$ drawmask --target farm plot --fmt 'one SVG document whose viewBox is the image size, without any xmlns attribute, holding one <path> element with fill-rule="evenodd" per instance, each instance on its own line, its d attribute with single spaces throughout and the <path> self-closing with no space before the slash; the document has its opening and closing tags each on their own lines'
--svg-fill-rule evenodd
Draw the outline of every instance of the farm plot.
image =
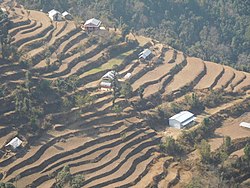
<svg viewBox="0 0 250 188">
<path fill-rule="evenodd" d="M 219 79 L 217 83 L 214 87 L 214 89 L 218 89 L 225 88 L 231 83 L 235 76 L 235 74 L 233 68 L 232 68 L 228 66 L 224 66 L 224 70 L 225 70 L 223 74 L 220 79 Z"/>
<path fill-rule="evenodd" d="M 172 81 L 169 85 L 167 85 L 165 89 L 166 93 L 167 94 L 181 89 L 182 87 L 190 85 L 190 83 L 197 79 L 205 70 L 205 65 L 203 61 L 201 59 L 192 57 L 187 57 L 187 65 L 176 75 L 174 75 L 174 77 Z"/>
<path fill-rule="evenodd" d="M 229 136 L 233 139 L 241 138 L 250 136 L 250 130 L 246 128 L 241 127 L 238 125 L 242 122 L 250 122 L 250 113 L 248 112 L 236 119 L 234 119 L 228 120 L 223 123 L 223 126 L 215 130 L 215 138 L 210 139 L 211 150 L 214 150 L 218 148 L 223 143 L 223 139 L 225 136 Z"/>
<path fill-rule="evenodd" d="M 146 124 L 140 112 L 136 110 L 130 102 L 139 97 L 133 97 L 128 99 L 117 98 L 114 104 L 123 108 L 119 114 L 113 109 L 112 92 L 96 91 L 96 86 L 101 74 L 111 69 L 116 65 L 122 77 L 129 72 L 133 75 L 129 80 L 135 92 L 141 86 L 145 86 L 144 95 L 148 97 L 160 90 L 159 94 L 167 94 L 173 91 L 196 88 L 201 89 L 219 87 L 229 87 L 229 83 L 232 82 L 231 90 L 247 90 L 249 86 L 249 74 L 238 71 L 221 66 L 192 57 L 186 57 L 186 55 L 156 41 L 142 36 L 131 36 L 139 41 L 139 46 L 127 49 L 110 57 L 108 53 L 115 47 L 120 47 L 125 44 L 119 41 L 103 43 L 104 38 L 94 42 L 95 36 L 84 32 L 77 28 L 74 22 L 51 22 L 46 14 L 36 11 L 30 11 L 29 16 L 24 8 L 17 8 L 16 15 L 12 11 L 14 23 L 11 33 L 15 38 L 12 44 L 20 48 L 19 50 L 26 49 L 27 54 L 33 58 L 34 63 L 31 72 L 37 73 L 33 77 L 34 85 L 31 86 L 35 89 L 38 79 L 54 80 L 75 75 L 80 76 L 80 82 L 76 90 L 61 94 L 54 100 L 43 104 L 48 108 L 60 102 L 61 106 L 61 98 L 72 97 L 75 103 L 75 95 L 82 95 L 88 92 L 92 96 L 96 97 L 92 104 L 81 109 L 77 104 L 73 104 L 69 109 L 55 108 L 50 109 L 45 114 L 53 117 L 53 123 L 40 135 L 30 141 L 28 135 L 24 142 L 28 144 L 17 154 L 12 152 L 0 159 L 0 181 L 17 181 L 18 187 L 23 187 L 31 185 L 35 187 L 54 187 L 57 173 L 66 165 L 70 166 L 70 170 L 73 175 L 83 174 L 85 178 L 84 187 L 143 187 L 150 185 L 161 187 L 168 186 L 181 186 L 183 182 L 188 181 L 192 178 L 191 174 L 183 168 L 181 164 L 174 162 L 165 154 L 159 153 L 159 144 L 162 136 L 170 135 L 170 132 L 157 133 Z M 6 97 L 11 106 L 10 110 L 5 103 L 6 108 L 0 116 L 1 119 L 13 121 L 17 114 L 13 92 L 17 85 L 26 86 L 25 74 L 29 68 L 20 69 L 18 62 L 11 63 L 3 61 L 1 63 L 0 72 L 4 73 L 1 77 L 1 83 L 13 84 L 13 88 Z M 10 130 L 4 131 L 9 125 L 3 125 L 0 129 L 0 145 L 3 146 L 6 141 L 18 133 L 25 137 L 22 133 L 18 132 L 23 126 L 29 125 L 26 119 L 21 122 L 19 127 L 15 127 L 14 122 Z M 138 51 L 145 47 L 146 43 L 155 55 L 147 64 L 137 61 Z M 236 122 L 229 122 L 229 125 L 222 126 L 216 133 L 224 135 L 230 133 L 233 138 L 237 138 L 236 131 L 230 125 Z M 54 62 L 60 57 L 60 61 L 54 69 L 46 68 L 46 58 Z M 66 124 L 63 131 L 52 130 L 57 121 L 61 121 Z M 240 131 L 241 136 L 249 136 L 249 131 L 244 129 Z M 182 131 L 170 131 L 176 139 Z M 43 56 L 46 51 L 45 47 L 51 50 L 47 58 Z M 210 109 L 212 114 L 221 108 Z M 229 107 L 234 104 L 230 104 L 221 107 Z"/>
<path fill-rule="evenodd" d="M 205 74 L 194 88 L 195 89 L 206 89 L 213 88 L 213 87 L 221 77 L 224 72 L 223 66 L 220 65 L 212 62 L 209 62 L 205 61 L 206 70 L 206 74 Z"/>
<path fill-rule="evenodd" d="M 149 71 L 144 75 L 135 81 L 132 85 L 133 89 L 136 90 L 142 85 L 148 82 L 148 81 L 152 82 L 150 81 L 158 80 L 162 77 L 167 74 L 174 65 L 173 64 L 169 64 L 169 62 L 173 57 L 174 51 L 172 50 L 170 50 L 166 52 L 163 64 L 158 66 L 154 69 L 151 71 Z"/>
</svg>

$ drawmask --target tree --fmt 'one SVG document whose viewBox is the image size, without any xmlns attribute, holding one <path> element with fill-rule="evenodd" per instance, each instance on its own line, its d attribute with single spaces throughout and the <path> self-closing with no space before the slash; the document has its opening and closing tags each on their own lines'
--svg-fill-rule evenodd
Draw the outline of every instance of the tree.
<svg viewBox="0 0 250 188">
<path fill-rule="evenodd" d="M 202 184 L 201 183 L 200 178 L 193 178 L 190 183 L 189 183 L 184 187 L 187 188 L 202 188 Z"/>
<path fill-rule="evenodd" d="M 65 165 L 67 166 L 64 166 L 62 170 L 57 174 L 56 179 L 56 186 L 57 188 L 61 188 L 67 183 L 71 181 L 72 177 L 71 173 L 70 175 L 70 170 L 69 166 Z"/>
<path fill-rule="evenodd" d="M 32 78 L 32 75 L 30 71 L 27 71 L 25 74 L 25 76 L 26 80 L 25 85 L 28 90 L 29 91 L 30 91 Z"/>
<path fill-rule="evenodd" d="M 112 106 L 113 108 L 115 104 L 115 100 L 120 96 L 120 90 L 121 90 L 117 76 L 117 75 L 116 71 L 112 80 L 112 84 L 111 82 L 113 91 L 112 94 L 113 97 L 112 102 Z"/>
<path fill-rule="evenodd" d="M 1 182 L 0 183 L 0 188 L 16 188 L 12 183 L 8 182 L 5 183 Z"/>
<path fill-rule="evenodd" d="M 160 147 L 163 151 L 164 152 L 171 155 L 174 155 L 182 153 L 183 150 L 180 145 L 176 143 L 175 139 L 171 136 L 167 136 L 164 141 L 160 144 Z"/>
<path fill-rule="evenodd" d="M 142 86 L 140 86 L 138 90 L 138 94 L 140 97 L 140 99 L 143 99 L 144 87 Z"/>
<path fill-rule="evenodd" d="M 121 106 L 119 105 L 114 105 L 112 108 L 113 111 L 115 111 L 113 112 L 117 114 L 117 116 L 120 115 L 123 110 Z"/>
<path fill-rule="evenodd" d="M 229 153 L 230 145 L 231 147 L 231 137 L 230 136 L 226 136 L 223 140 L 223 144 L 225 152 L 228 153 Z"/>
<path fill-rule="evenodd" d="M 85 179 L 83 175 L 77 175 L 73 177 L 70 184 L 72 188 L 81 188 L 83 185 Z"/>
<path fill-rule="evenodd" d="M 130 30 L 127 24 L 123 24 L 121 28 L 122 36 L 123 39 L 125 39 L 126 35 L 128 35 L 130 31 Z"/>
<path fill-rule="evenodd" d="M 80 95 L 80 94 L 75 96 L 75 100 L 76 106 L 79 106 L 77 107 L 82 108 L 90 105 L 94 102 L 95 98 L 96 97 L 92 96 L 88 93 L 84 95 Z"/>
<path fill-rule="evenodd" d="M 131 97 L 132 95 L 133 89 L 131 85 L 127 80 L 123 85 L 122 84 L 121 91 L 120 92 L 122 96 L 123 96 L 127 99 Z"/>
<path fill-rule="evenodd" d="M 201 161 L 206 163 L 210 161 L 211 150 L 210 147 L 209 143 L 205 140 L 203 140 L 205 139 L 201 140 L 201 143 L 199 147 L 199 151 L 201 156 Z"/>
<path fill-rule="evenodd" d="M 244 157 L 247 161 L 249 164 L 250 160 L 250 144 L 246 144 L 246 146 L 244 148 Z"/>
</svg>

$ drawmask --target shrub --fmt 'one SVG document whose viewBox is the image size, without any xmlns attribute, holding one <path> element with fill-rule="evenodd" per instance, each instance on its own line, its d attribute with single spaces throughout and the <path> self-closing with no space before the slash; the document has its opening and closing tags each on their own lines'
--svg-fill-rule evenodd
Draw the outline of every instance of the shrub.
<svg viewBox="0 0 250 188">
<path fill-rule="evenodd" d="M 174 138 L 170 136 L 167 136 L 164 141 L 160 144 L 160 148 L 163 152 L 168 154 L 171 155 L 177 155 L 183 153 L 183 148 L 177 143 L 176 142 Z"/>
</svg>

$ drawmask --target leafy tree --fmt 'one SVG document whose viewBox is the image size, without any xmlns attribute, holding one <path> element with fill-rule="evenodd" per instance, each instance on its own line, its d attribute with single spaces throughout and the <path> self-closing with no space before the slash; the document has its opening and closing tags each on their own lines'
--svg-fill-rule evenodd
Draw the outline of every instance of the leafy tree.
<svg viewBox="0 0 250 188">
<path fill-rule="evenodd" d="M 231 137 L 230 136 L 226 136 L 223 140 L 223 144 L 225 152 L 227 152 L 228 154 L 231 144 Z"/>
<path fill-rule="evenodd" d="M 123 110 L 121 106 L 117 105 L 114 105 L 112 108 L 112 109 L 114 112 L 115 113 L 118 115 L 120 115 Z"/>
<path fill-rule="evenodd" d="M 65 165 L 67 166 L 64 166 L 62 170 L 57 174 L 56 179 L 56 187 L 58 188 L 62 188 L 64 185 L 72 180 L 72 175 L 70 174 L 70 170 L 69 166 Z"/>
<path fill-rule="evenodd" d="M 246 144 L 245 148 L 244 146 L 244 157 L 248 162 L 249 164 L 250 160 L 250 145 L 249 144 Z"/>
<path fill-rule="evenodd" d="M 201 156 L 201 161 L 206 163 L 210 161 L 211 150 L 210 147 L 209 143 L 205 140 L 203 140 L 205 139 L 201 140 L 201 143 L 199 147 L 199 151 Z"/>
<path fill-rule="evenodd" d="M 75 96 L 75 100 L 76 106 L 80 107 L 81 108 L 91 105 L 94 101 L 95 99 L 95 97 L 90 95 L 91 94 L 86 93 L 88 94 L 83 95 L 79 95 L 81 94 Z"/>
<path fill-rule="evenodd" d="M 70 184 L 72 188 L 81 188 L 83 185 L 85 179 L 83 175 L 77 175 L 73 177 Z"/>
<path fill-rule="evenodd" d="M 6 183 L 0 182 L 0 188 L 16 188 L 12 183 L 8 182 Z"/>
<path fill-rule="evenodd" d="M 127 80 L 123 85 L 122 84 L 121 91 L 120 92 L 122 96 L 123 96 L 127 99 L 131 97 L 132 95 L 133 89 L 131 85 Z"/>
<path fill-rule="evenodd" d="M 30 91 L 32 78 L 32 75 L 30 71 L 27 71 L 25 74 L 26 81 L 25 84 L 26 88 Z"/>
<path fill-rule="evenodd" d="M 143 99 L 144 87 L 140 86 L 138 90 L 138 94 L 140 97 L 140 99 Z"/>
<path fill-rule="evenodd" d="M 203 187 L 199 178 L 193 178 L 190 183 L 189 183 L 184 187 L 187 188 L 202 188 Z"/>
<path fill-rule="evenodd" d="M 173 155 L 179 154 L 183 152 L 183 150 L 180 145 L 176 143 L 175 139 L 171 136 L 167 136 L 164 141 L 160 144 L 160 147 L 163 151 L 164 152 L 168 154 Z"/>
<path fill-rule="evenodd" d="M 130 30 L 127 24 L 123 24 L 121 28 L 122 36 L 123 39 L 125 39 L 126 35 L 128 35 L 130 31 Z"/>
</svg>

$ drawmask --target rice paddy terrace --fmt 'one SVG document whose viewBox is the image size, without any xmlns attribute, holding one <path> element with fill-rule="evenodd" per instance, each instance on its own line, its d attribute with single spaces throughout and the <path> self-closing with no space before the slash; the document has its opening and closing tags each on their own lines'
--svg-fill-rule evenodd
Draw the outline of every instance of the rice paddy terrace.
<svg viewBox="0 0 250 188">
<path fill-rule="evenodd" d="M 112 40 L 111 36 L 119 35 L 113 32 L 95 33 L 87 33 L 78 28 L 73 21 L 52 22 L 46 14 L 38 11 L 30 10 L 25 10 L 22 6 L 8 7 L 8 3 L 4 2 L 12 22 L 9 33 L 12 38 L 11 42 L 23 56 L 32 59 L 32 65 L 28 68 L 23 67 L 18 63 L 0 60 L 0 81 L 4 86 L 13 90 L 18 86 L 25 83 L 25 74 L 28 69 L 36 80 L 43 79 L 51 81 L 78 75 L 80 82 L 74 92 L 68 94 L 91 92 L 96 98 L 93 104 L 94 108 L 89 108 L 78 110 L 79 116 L 73 119 L 74 113 L 70 109 L 66 112 L 51 106 L 56 103 L 57 98 L 46 104 L 47 113 L 66 126 L 62 132 L 50 129 L 36 139 L 32 138 L 24 152 L 17 154 L 5 154 L 0 160 L 0 181 L 17 181 L 18 187 L 55 187 L 55 176 L 65 165 L 69 165 L 72 175 L 83 174 L 85 178 L 84 187 L 179 187 L 182 183 L 191 180 L 192 174 L 187 167 L 183 166 L 172 158 L 159 152 L 158 144 L 163 136 L 148 126 L 143 120 L 139 113 L 146 113 L 152 108 L 157 108 L 157 103 L 141 112 L 137 112 L 124 98 L 119 98 L 116 103 L 121 104 L 124 108 L 122 113 L 118 115 L 111 110 L 112 104 L 112 92 L 98 90 L 98 84 L 103 74 L 112 69 L 113 65 L 117 65 L 118 73 L 122 76 L 131 73 L 129 80 L 133 89 L 133 94 L 129 101 L 138 100 L 137 93 L 140 87 L 144 87 L 144 97 L 149 100 L 153 100 L 156 95 L 165 98 L 170 95 L 176 101 L 192 91 L 222 89 L 231 92 L 242 92 L 242 98 L 230 103 L 232 105 L 223 105 L 209 111 L 211 115 L 230 107 L 236 103 L 241 103 L 247 98 L 250 87 L 250 74 L 236 70 L 227 66 L 205 61 L 194 57 L 190 57 L 183 53 L 159 42 L 138 36 L 131 36 L 129 40 L 138 40 L 133 45 L 117 40 Z M 17 133 L 18 127 L 23 125 L 27 122 L 14 122 L 16 114 L 13 93 L 11 92 L 1 98 L 0 121 L 0 141 L 1 149 L 4 145 L 5 141 Z M 152 50 L 154 57 L 147 63 L 143 63 L 138 60 L 138 53 L 147 47 Z M 115 46 L 121 49 L 115 55 L 106 56 Z M 93 42 L 93 35 L 103 35 L 99 41 Z M 46 53 L 50 48 L 50 54 Z M 50 66 L 48 69 L 48 57 Z"/>
</svg>

